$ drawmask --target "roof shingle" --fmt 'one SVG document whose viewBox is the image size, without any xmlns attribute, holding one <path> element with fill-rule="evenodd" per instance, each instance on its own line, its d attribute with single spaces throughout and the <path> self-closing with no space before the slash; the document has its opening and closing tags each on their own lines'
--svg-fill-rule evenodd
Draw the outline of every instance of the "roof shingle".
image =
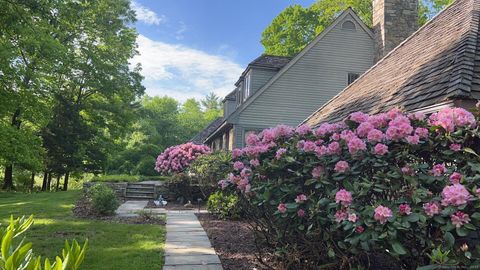
<svg viewBox="0 0 480 270">
<path fill-rule="evenodd" d="M 312 126 L 318 126 L 321 122 L 342 120 L 351 113 L 355 111 L 362 111 L 366 113 L 379 113 L 395 107 L 408 111 L 431 106 L 449 100 L 462 98 L 467 99 L 480 99 L 480 41 L 479 37 L 480 15 L 480 0 L 458 0 L 434 18 L 391 52 L 353 83 L 309 117 L 304 122 Z"/>
<path fill-rule="evenodd" d="M 224 122 L 224 118 L 223 117 L 219 117 L 210 123 L 209 124 L 208 126 L 198 133 L 195 137 L 191 139 L 191 143 L 192 142 L 196 144 L 203 144 L 208 137 L 219 127 L 220 127 L 223 122 Z"/>
</svg>

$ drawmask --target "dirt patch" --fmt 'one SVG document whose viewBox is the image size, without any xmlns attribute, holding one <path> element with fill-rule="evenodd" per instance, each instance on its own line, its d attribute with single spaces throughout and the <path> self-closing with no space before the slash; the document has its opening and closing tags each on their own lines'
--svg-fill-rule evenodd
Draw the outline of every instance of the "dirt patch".
<svg viewBox="0 0 480 270">
<path fill-rule="evenodd" d="M 218 219 L 212 215 L 200 213 L 201 214 L 196 214 L 207 234 L 212 244 L 220 259 L 225 270 L 233 270 L 272 269 L 266 267 L 256 258 L 255 253 L 256 248 L 254 235 L 248 227 L 247 223 L 243 221 L 235 221 Z M 265 261 L 269 260 L 268 256 L 263 256 L 263 260 Z"/>
<path fill-rule="evenodd" d="M 157 216 L 146 213 L 148 212 L 142 213 L 136 217 L 118 217 L 114 215 L 109 216 L 105 216 L 100 214 L 93 209 L 90 201 L 87 196 L 82 196 L 76 203 L 72 211 L 75 216 L 82 219 L 86 219 L 108 221 L 113 223 L 134 224 L 147 224 L 166 225 L 164 216 Z"/>
</svg>

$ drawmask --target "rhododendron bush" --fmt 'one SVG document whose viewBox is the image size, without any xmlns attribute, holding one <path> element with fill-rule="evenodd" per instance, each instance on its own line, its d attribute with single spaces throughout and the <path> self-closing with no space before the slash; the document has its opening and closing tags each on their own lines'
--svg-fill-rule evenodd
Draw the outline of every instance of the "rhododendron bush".
<svg viewBox="0 0 480 270">
<path fill-rule="evenodd" d="M 399 268 L 410 269 L 427 265 L 440 265 L 448 267 L 480 265 L 479 247 L 475 241 L 480 224 L 480 158 L 476 153 L 480 152 L 478 120 L 472 113 L 460 108 L 448 108 L 427 117 L 421 113 L 405 114 L 395 109 L 385 113 L 371 116 L 359 112 L 351 114 L 345 121 L 330 124 L 326 123 L 315 129 L 304 125 L 294 128 L 282 125 L 248 136 L 246 148 L 233 150 L 232 173 L 218 184 L 224 189 L 236 190 L 247 204 L 250 220 L 254 222 L 258 235 L 276 249 L 279 258 L 287 268 L 316 269 L 322 265 L 329 269 L 348 268 L 359 265 L 368 266 L 368 262 L 380 257 L 389 257 Z"/>
<path fill-rule="evenodd" d="M 156 163 L 155 170 L 163 174 L 170 174 L 182 172 L 187 169 L 190 164 L 198 157 L 202 155 L 210 153 L 209 147 L 202 145 L 197 145 L 190 142 L 184 144 L 173 146 L 168 148 L 162 153 L 157 157 Z"/>
</svg>

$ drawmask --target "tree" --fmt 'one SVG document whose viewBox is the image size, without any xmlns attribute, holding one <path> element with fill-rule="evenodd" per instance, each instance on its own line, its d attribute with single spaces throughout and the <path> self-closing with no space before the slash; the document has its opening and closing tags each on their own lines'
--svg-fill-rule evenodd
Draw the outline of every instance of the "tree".
<svg viewBox="0 0 480 270">
<path fill-rule="evenodd" d="M 207 122 L 210 122 L 221 116 L 223 113 L 222 105 L 220 99 L 215 93 L 211 92 L 203 99 L 200 102 L 203 108 L 204 112 L 204 117 Z"/>
<path fill-rule="evenodd" d="M 372 26 L 372 0 L 318 0 L 314 4 L 305 8 L 299 5 L 290 6 L 280 13 L 264 31 L 261 38 L 261 42 L 264 47 L 266 54 L 285 56 L 294 56 L 299 52 L 320 33 L 334 21 L 341 12 L 350 7 L 356 12 L 366 25 Z M 454 0 L 419 0 L 419 22 L 421 26 L 425 23 L 435 14 Z"/>
</svg>

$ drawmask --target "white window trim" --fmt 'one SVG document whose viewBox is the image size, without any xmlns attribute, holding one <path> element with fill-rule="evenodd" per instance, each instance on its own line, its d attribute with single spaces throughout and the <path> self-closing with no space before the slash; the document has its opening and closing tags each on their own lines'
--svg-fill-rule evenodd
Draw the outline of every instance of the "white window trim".
<svg viewBox="0 0 480 270">
<path fill-rule="evenodd" d="M 246 101 L 250 95 L 251 87 L 251 72 L 248 72 L 246 76 L 245 75 L 244 90 L 243 101 Z"/>
</svg>

